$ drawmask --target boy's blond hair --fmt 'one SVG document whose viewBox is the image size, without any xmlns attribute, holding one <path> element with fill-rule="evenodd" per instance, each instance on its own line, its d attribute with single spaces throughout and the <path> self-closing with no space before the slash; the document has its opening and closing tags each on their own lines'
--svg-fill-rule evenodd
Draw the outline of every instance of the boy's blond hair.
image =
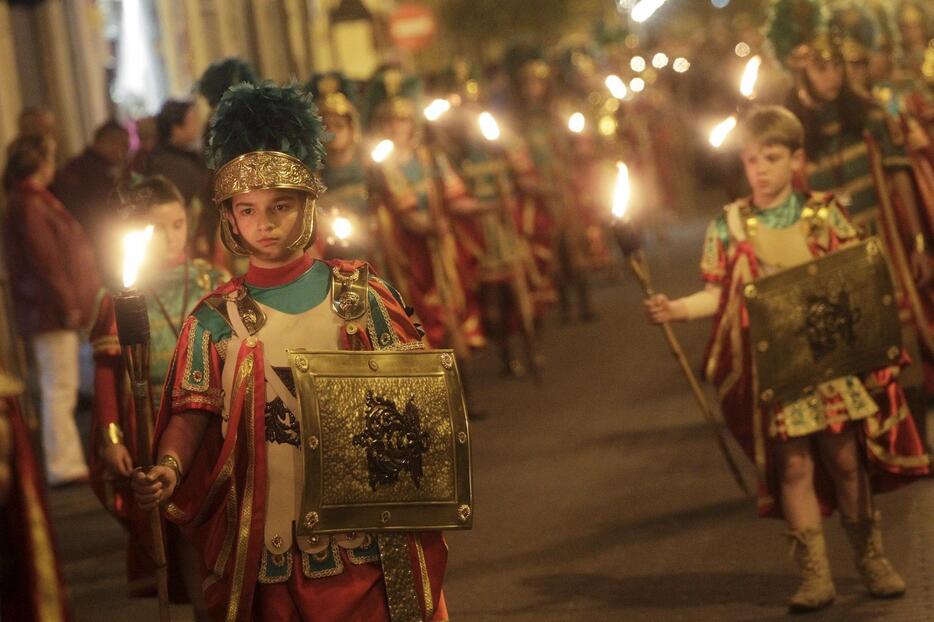
<svg viewBox="0 0 934 622">
<path fill-rule="evenodd" d="M 737 136 L 740 146 L 745 147 L 752 144 L 762 146 L 782 145 L 794 152 L 804 147 L 804 131 L 802 123 L 791 111 L 784 107 L 776 105 L 758 105 L 751 109 L 740 121 Z"/>
</svg>

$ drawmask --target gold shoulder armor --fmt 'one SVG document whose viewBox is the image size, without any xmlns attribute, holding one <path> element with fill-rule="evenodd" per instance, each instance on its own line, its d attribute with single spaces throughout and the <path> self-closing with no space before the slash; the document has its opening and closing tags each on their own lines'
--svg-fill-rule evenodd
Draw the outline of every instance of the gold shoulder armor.
<svg viewBox="0 0 934 622">
<path fill-rule="evenodd" d="M 344 273 L 336 266 L 332 267 L 331 282 L 331 288 L 332 310 L 340 317 L 346 321 L 357 319 L 365 315 L 368 309 L 369 273 L 369 266 L 365 264 L 349 273 Z"/>
</svg>

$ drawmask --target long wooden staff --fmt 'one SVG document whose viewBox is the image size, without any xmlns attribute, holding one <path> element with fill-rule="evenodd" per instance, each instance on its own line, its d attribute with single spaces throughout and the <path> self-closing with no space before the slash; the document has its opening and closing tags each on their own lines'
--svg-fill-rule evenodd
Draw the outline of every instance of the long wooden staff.
<svg viewBox="0 0 934 622">
<path fill-rule="evenodd" d="M 147 472 L 153 465 L 152 454 L 153 420 L 152 391 L 150 383 L 150 328 L 145 297 L 136 291 L 128 290 L 114 298 L 118 333 L 126 368 L 130 378 L 136 417 L 136 438 L 138 467 Z M 160 618 L 160 622 L 170 622 L 168 591 L 168 574 L 163 525 L 158 506 L 148 513 L 153 547 L 153 560 L 155 564 Z"/>
<path fill-rule="evenodd" d="M 710 405 L 677 337 L 674 333 L 669 323 L 665 322 L 661 325 L 671 352 L 677 360 L 691 388 L 697 403 L 705 420 L 707 421 L 730 471 L 745 496 L 753 496 L 743 477 L 726 444 L 720 424 Z M 651 277 L 643 250 L 640 248 L 634 251 L 625 253 L 631 268 L 641 285 L 644 294 L 647 298 L 655 295 L 655 290 L 652 284 Z"/>
</svg>

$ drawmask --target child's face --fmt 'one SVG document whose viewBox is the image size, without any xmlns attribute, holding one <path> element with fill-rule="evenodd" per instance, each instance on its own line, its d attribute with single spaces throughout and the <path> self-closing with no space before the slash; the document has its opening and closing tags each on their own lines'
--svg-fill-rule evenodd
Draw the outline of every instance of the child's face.
<svg viewBox="0 0 934 622">
<path fill-rule="evenodd" d="M 838 60 L 824 60 L 818 59 L 806 65 L 806 74 L 815 95 L 824 102 L 831 102 L 836 100 L 843 86 L 845 75 L 845 69 L 843 63 Z"/>
<path fill-rule="evenodd" d="M 409 145 L 415 134 L 415 125 L 412 119 L 405 117 L 394 117 L 387 121 L 385 129 L 388 136 L 397 147 L 404 147 Z"/>
<path fill-rule="evenodd" d="M 324 115 L 324 121 L 327 131 L 333 135 L 333 138 L 328 142 L 327 147 L 329 151 L 341 152 L 353 146 L 354 142 L 353 127 L 350 118 L 346 116 L 333 114 Z"/>
<path fill-rule="evenodd" d="M 186 214 L 180 202 L 169 202 L 151 208 L 146 215 L 146 222 L 154 226 L 154 231 L 152 243 L 156 254 L 154 256 L 162 258 L 169 263 L 183 256 L 186 247 L 188 230 L 187 225 Z"/>
<path fill-rule="evenodd" d="M 304 207 L 304 194 L 298 191 L 279 189 L 261 189 L 238 195 L 232 199 L 232 205 L 228 217 L 235 232 L 241 236 L 252 254 L 266 261 L 281 261 L 290 258 L 295 252 L 288 248 L 301 234 L 302 218 Z"/>
<path fill-rule="evenodd" d="M 748 182 L 753 191 L 754 197 L 765 200 L 779 195 L 791 184 L 794 174 L 803 168 L 804 159 L 803 150 L 792 151 L 786 146 L 777 144 L 761 145 L 757 143 L 751 143 L 744 147 L 741 156 Z"/>
</svg>

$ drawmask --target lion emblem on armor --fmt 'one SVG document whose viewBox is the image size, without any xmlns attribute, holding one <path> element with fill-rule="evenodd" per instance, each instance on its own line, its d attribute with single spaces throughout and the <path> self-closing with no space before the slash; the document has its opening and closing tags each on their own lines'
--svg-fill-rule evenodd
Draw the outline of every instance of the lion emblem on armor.
<svg viewBox="0 0 934 622">
<path fill-rule="evenodd" d="M 370 488 L 375 491 L 377 487 L 398 483 L 400 472 L 408 472 L 417 489 L 423 474 L 422 457 L 429 449 L 429 433 L 421 429 L 421 415 L 414 396 L 410 397 L 401 411 L 393 400 L 376 395 L 368 390 L 365 397 L 365 420 L 363 433 L 354 435 L 352 441 L 355 446 L 365 448 Z"/>
</svg>

